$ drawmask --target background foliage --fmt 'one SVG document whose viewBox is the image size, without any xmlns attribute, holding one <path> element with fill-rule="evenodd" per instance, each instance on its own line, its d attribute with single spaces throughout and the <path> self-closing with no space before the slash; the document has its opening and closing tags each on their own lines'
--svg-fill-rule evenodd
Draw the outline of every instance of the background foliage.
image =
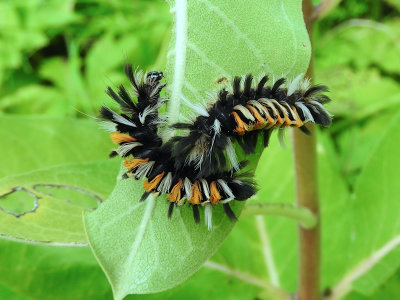
<svg viewBox="0 0 400 300">
<path fill-rule="evenodd" d="M 126 60 L 144 68 L 161 68 L 165 63 L 167 45 L 170 35 L 171 17 L 164 1 L 84 1 L 60 1 L 0 1 L 0 130 L 1 144 L 0 193 L 4 193 L 15 181 L 32 190 L 31 178 L 52 178 L 54 187 L 38 191 L 48 199 L 48 213 L 60 214 L 67 209 L 74 212 L 74 218 L 66 217 L 65 223 L 75 222 L 79 225 L 81 212 L 97 206 L 92 195 L 60 188 L 56 179 L 70 177 L 71 186 L 74 181 L 74 167 L 79 166 L 75 176 L 92 179 L 81 182 L 87 192 L 95 193 L 101 199 L 105 199 L 112 189 L 119 163 L 107 161 L 108 138 L 88 119 L 87 115 L 96 115 L 98 107 L 108 100 L 103 91 L 107 85 L 116 86 L 125 81 L 121 66 Z M 398 113 L 400 102 L 400 29 L 399 6 L 396 1 L 364 1 L 346 0 L 315 26 L 314 47 L 315 81 L 329 85 L 334 102 L 328 107 L 335 116 L 332 128 L 318 132 L 320 183 L 323 212 L 323 288 L 329 298 L 334 286 L 351 270 L 400 234 L 398 226 L 399 196 L 396 189 L 399 160 L 397 152 L 400 121 Z M 295 291 L 297 269 L 296 228 L 293 222 L 276 217 L 242 218 L 217 253 L 189 281 L 161 294 L 127 297 L 156 299 L 219 298 L 244 299 L 265 298 L 264 287 L 267 280 L 291 291 Z M 87 248 L 58 248 L 19 243 L 2 238 L 0 245 L 0 299 L 110 299 L 112 294 L 105 276 Z M 257 172 L 261 188 L 258 200 L 291 202 L 294 196 L 291 150 L 280 148 L 276 139 L 262 157 Z M 399 248 L 396 244 L 370 271 L 356 280 L 346 299 L 354 300 L 377 299 L 394 299 L 400 297 Z M 8 212 L 19 213 L 34 208 L 34 199 L 20 190 L 12 196 L 0 197 L 0 207 Z M 53 238 L 61 244 L 69 242 L 69 235 L 62 231 L 64 223 L 42 224 L 31 218 L 26 225 L 34 239 L 41 236 L 43 228 L 58 228 Z M 0 211 L 0 227 L 27 230 L 14 226 L 10 215 Z M 101 188 L 94 174 L 103 180 Z M 2 236 L 9 238 L 2 229 Z"/>
</svg>

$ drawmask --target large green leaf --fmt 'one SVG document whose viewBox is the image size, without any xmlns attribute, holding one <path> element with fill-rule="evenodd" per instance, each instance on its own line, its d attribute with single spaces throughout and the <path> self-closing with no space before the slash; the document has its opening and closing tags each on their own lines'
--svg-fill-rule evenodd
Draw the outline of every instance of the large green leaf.
<svg viewBox="0 0 400 300">
<path fill-rule="evenodd" d="M 183 97 L 195 102 L 200 101 L 207 92 L 216 88 L 215 82 L 220 78 L 251 73 L 256 76 L 265 72 L 276 76 L 285 75 L 292 77 L 305 72 L 308 65 L 310 54 L 310 45 L 301 12 L 301 1 L 276 1 L 228 2 L 220 0 L 216 1 L 191 1 L 180 0 L 169 2 L 175 20 L 165 73 L 168 84 L 170 122 L 177 121 L 183 113 L 190 111 L 181 101 Z M 151 199 L 139 204 L 138 200 L 143 191 L 140 183 L 129 181 L 118 182 L 110 199 L 95 212 L 86 215 L 86 225 L 89 241 L 94 252 L 112 284 L 115 298 L 120 299 L 130 293 L 152 293 L 168 289 L 180 283 L 192 275 L 217 248 L 231 230 L 234 224 L 227 221 L 220 208 L 215 210 L 213 231 L 208 231 L 205 225 L 195 226 L 190 211 L 186 206 L 181 208 L 170 221 L 166 219 L 167 201 L 162 196 L 156 200 Z"/>
<path fill-rule="evenodd" d="M 0 136 L 2 143 L 0 160 L 1 164 L 0 174 L 5 176 L 0 179 L 0 237 L 28 242 L 62 245 L 83 245 L 87 243 L 83 228 L 82 217 L 82 212 L 89 209 L 93 209 L 108 196 L 115 182 L 115 174 L 119 165 L 119 161 L 98 161 L 107 157 L 107 153 L 111 144 L 107 141 L 106 134 L 102 133 L 93 121 L 81 121 L 70 119 L 62 119 L 27 117 L 1 117 L 0 122 Z"/>
</svg>

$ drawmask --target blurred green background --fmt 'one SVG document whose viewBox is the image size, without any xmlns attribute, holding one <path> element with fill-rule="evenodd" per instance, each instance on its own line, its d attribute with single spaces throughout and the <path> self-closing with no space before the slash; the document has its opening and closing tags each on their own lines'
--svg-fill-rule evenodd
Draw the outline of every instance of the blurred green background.
<svg viewBox="0 0 400 300">
<path fill-rule="evenodd" d="M 30 0 L 26 1 L 1 1 L 0 6 L 1 17 L 0 24 L 0 54 L 1 112 L 5 114 L 42 114 L 56 116 L 64 116 L 85 117 L 76 110 L 89 114 L 95 114 L 102 103 L 106 101 L 104 90 L 107 85 L 119 85 L 124 78 L 121 66 L 124 62 L 131 62 L 135 65 L 144 68 L 157 64 L 162 64 L 165 56 L 162 50 L 169 40 L 168 32 L 171 22 L 167 3 L 163 1 L 51 1 Z M 161 62 L 156 61 L 159 54 Z"/>
<path fill-rule="evenodd" d="M 24 159 L 24 152 L 18 152 L 18 143 L 24 142 L 23 136 L 15 131 L 29 133 L 34 122 L 52 125 L 53 118 L 84 119 L 97 115 L 98 108 L 104 103 L 110 103 L 104 92 L 107 85 L 115 86 L 126 82 L 123 73 L 122 63 L 129 62 L 144 69 L 160 69 L 164 66 L 172 21 L 167 3 L 163 1 L 127 0 L 58 0 L 1 0 L 0 5 L 0 154 L 0 175 L 4 177 L 33 170 L 39 166 Z M 339 174 L 348 195 L 352 193 L 358 177 L 378 146 L 383 134 L 398 114 L 400 105 L 400 3 L 396 0 L 376 1 L 344 0 L 322 20 L 317 22 L 314 29 L 314 82 L 328 84 L 333 101 L 328 108 L 335 118 L 332 127 L 319 133 L 333 169 Z M 0 299 L 111 299 L 111 289 L 88 249 L 67 249 L 33 246 L 2 240 L 0 244 Z M 130 296 L 134 298 L 184 298 L 190 295 L 200 298 L 193 280 L 169 292 L 153 296 Z M 242 294 L 239 283 L 233 288 L 230 281 L 217 292 L 211 287 L 197 290 L 209 299 L 225 293 L 232 299 L 246 299 L 249 294 Z M 62 149 L 56 158 L 43 157 L 40 167 L 54 165 L 54 161 L 66 160 L 72 162 L 88 161 L 86 157 L 63 154 Z M 351 295 L 349 299 L 395 299 L 400 294 L 390 289 L 392 296 L 382 296 L 387 286 L 383 284 L 369 296 Z M 89 153 L 94 161 L 105 158 L 110 145 L 105 143 L 96 154 Z M 387 275 L 387 282 L 400 282 L 400 272 Z M 199 281 L 210 276 L 217 276 L 204 271 L 194 276 Z M 18 153 L 18 159 L 9 158 L 12 153 Z M 257 172 L 263 174 L 262 163 Z M 94 121 L 82 121 L 88 124 Z M 109 192 L 113 185 L 109 183 Z M 226 278 L 219 280 L 228 282 Z"/>
</svg>

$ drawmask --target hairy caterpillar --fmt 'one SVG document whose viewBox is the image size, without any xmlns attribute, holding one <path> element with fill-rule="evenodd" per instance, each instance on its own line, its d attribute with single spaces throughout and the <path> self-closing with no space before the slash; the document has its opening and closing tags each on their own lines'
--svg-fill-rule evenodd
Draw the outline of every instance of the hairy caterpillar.
<svg viewBox="0 0 400 300">
<path fill-rule="evenodd" d="M 269 138 L 272 130 L 288 127 L 297 127 L 306 133 L 310 133 L 304 125 L 309 122 L 325 126 L 329 126 L 331 122 L 331 116 L 323 105 L 331 100 L 321 92 L 327 92 L 327 87 L 322 85 L 310 86 L 310 79 L 303 79 L 301 75 L 285 86 L 286 78 L 280 78 L 270 86 L 266 85 L 269 77 L 265 76 L 254 86 L 252 85 L 253 77 L 247 74 L 242 85 L 241 77 L 234 77 L 231 91 L 221 89 L 214 104 L 209 109 L 198 109 L 199 116 L 190 124 L 186 123 L 178 123 L 172 126 L 177 129 L 184 129 L 190 131 L 184 136 L 177 136 L 173 138 L 174 146 L 173 150 L 177 170 L 186 164 L 195 168 L 199 177 L 205 176 L 226 167 L 226 156 L 229 160 L 231 165 L 235 170 L 239 169 L 233 144 L 235 140 L 246 153 L 254 152 L 258 137 L 263 134 L 264 146 L 268 145 Z"/>
<path fill-rule="evenodd" d="M 127 170 L 123 178 L 145 179 L 143 183 L 145 191 L 140 201 L 144 201 L 150 193 L 158 195 L 167 193 L 170 204 L 167 217 L 171 217 L 174 207 L 188 202 L 192 208 L 195 222 L 199 223 L 200 219 L 199 206 L 204 206 L 206 224 L 211 228 L 212 206 L 222 204 L 226 214 L 232 221 L 236 218 L 229 204 L 233 200 L 246 200 L 256 193 L 255 185 L 250 174 L 240 174 L 246 162 L 237 162 L 234 146 L 236 142 L 248 153 L 253 152 L 259 135 L 264 135 L 264 146 L 268 144 L 270 134 L 273 129 L 291 126 L 298 127 L 307 133 L 304 123 L 311 122 L 325 126 L 329 125 L 331 121 L 330 115 L 322 105 L 331 99 L 321 93 L 328 89 L 324 86 L 310 86 L 309 81 L 298 77 L 286 87 L 283 86 L 285 79 L 281 78 L 271 86 L 265 86 L 268 79 L 265 75 L 254 88 L 252 84 L 253 76 L 247 75 L 242 88 L 240 76 L 233 79 L 233 88 L 231 92 L 223 88 L 218 94 L 218 99 L 208 110 L 196 109 L 200 114 L 193 123 L 174 123 L 173 128 L 190 130 L 187 135 L 174 137 L 165 143 L 158 134 L 158 127 L 163 121 L 158 114 L 158 110 L 167 100 L 160 97 L 160 93 L 165 84 L 159 82 L 163 77 L 162 72 L 152 72 L 145 74 L 141 72 L 133 73 L 131 65 L 127 65 L 124 70 L 131 83 L 134 94 L 138 100 L 134 102 L 125 87 L 120 86 L 117 92 L 110 88 L 106 91 L 121 107 L 123 113 L 119 114 L 104 106 L 100 112 L 104 127 L 111 131 L 111 140 L 119 146 L 109 156 L 118 155 L 125 158 L 124 165 Z M 229 160 L 231 166 L 227 165 L 226 156 Z"/>
</svg>

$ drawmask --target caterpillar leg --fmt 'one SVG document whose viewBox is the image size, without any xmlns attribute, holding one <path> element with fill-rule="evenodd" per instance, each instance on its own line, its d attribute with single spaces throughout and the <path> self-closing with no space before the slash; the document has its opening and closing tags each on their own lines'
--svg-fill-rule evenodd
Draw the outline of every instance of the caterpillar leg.
<svg viewBox="0 0 400 300">
<path fill-rule="evenodd" d="M 230 220 L 231 221 L 237 221 L 237 218 L 231 208 L 229 204 L 230 203 L 225 203 L 224 205 L 223 203 L 223 208 L 226 215 Z"/>
<path fill-rule="evenodd" d="M 147 200 L 148 196 L 152 193 L 148 192 L 144 192 L 139 201 L 140 202 L 145 202 L 143 201 Z"/>
<path fill-rule="evenodd" d="M 313 135 L 312 134 L 309 130 L 305 125 L 302 126 L 298 128 L 304 133 L 309 136 Z"/>
<path fill-rule="evenodd" d="M 175 207 L 175 203 L 174 202 L 170 202 L 168 210 L 168 218 L 171 219 L 174 207 Z"/>
<path fill-rule="evenodd" d="M 196 224 L 199 224 L 200 222 L 200 215 L 198 205 L 192 205 L 193 215 L 194 220 Z"/>
</svg>

